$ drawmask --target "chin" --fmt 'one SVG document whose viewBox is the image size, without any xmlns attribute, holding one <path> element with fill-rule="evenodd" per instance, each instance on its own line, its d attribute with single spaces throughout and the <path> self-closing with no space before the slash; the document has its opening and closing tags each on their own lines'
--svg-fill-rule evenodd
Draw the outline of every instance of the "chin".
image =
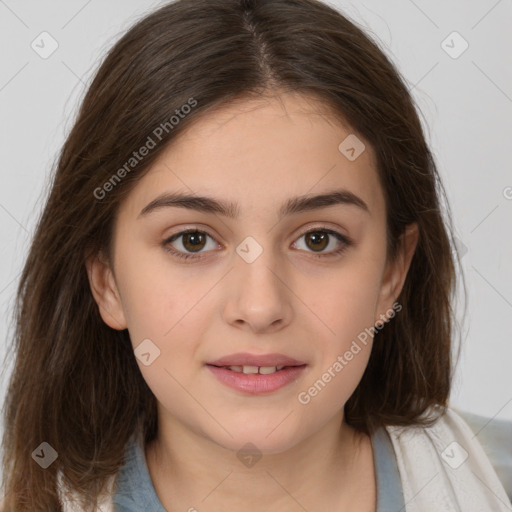
<svg viewBox="0 0 512 512">
<path fill-rule="evenodd" d="M 251 429 L 244 428 L 237 431 L 234 429 L 227 429 L 234 437 L 230 437 L 227 433 L 222 439 L 212 437 L 212 441 L 226 449 L 237 452 L 237 456 L 241 456 L 246 452 L 252 453 L 254 451 L 256 455 L 266 455 L 282 453 L 294 447 L 300 440 L 296 437 L 297 433 L 288 433 L 284 430 L 278 433 L 279 427 L 273 431 L 265 429 L 264 430 L 255 428 Z"/>
</svg>

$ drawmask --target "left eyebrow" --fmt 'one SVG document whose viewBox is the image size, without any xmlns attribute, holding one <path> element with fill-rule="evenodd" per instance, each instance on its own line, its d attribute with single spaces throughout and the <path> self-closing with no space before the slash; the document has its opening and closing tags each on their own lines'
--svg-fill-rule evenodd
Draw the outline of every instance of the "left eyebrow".
<svg viewBox="0 0 512 512">
<path fill-rule="evenodd" d="M 188 209 L 206 213 L 216 213 L 232 219 L 239 218 L 239 206 L 237 202 L 221 201 L 211 197 L 180 193 L 163 193 L 148 204 L 142 209 L 137 218 L 143 217 L 156 210 L 165 207 L 175 207 Z M 365 201 L 345 188 L 314 196 L 309 195 L 297 196 L 286 200 L 279 210 L 278 214 L 280 219 L 286 216 L 342 204 L 356 207 L 370 215 L 370 211 Z"/>
</svg>

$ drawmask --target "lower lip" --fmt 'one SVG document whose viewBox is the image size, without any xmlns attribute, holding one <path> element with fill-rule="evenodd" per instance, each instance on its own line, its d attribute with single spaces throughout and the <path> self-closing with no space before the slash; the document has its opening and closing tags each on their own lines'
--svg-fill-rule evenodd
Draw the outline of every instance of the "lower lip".
<svg viewBox="0 0 512 512">
<path fill-rule="evenodd" d="M 305 365 L 288 367 L 270 374 L 248 374 L 210 365 L 206 365 L 219 380 L 226 385 L 236 390 L 251 394 L 260 394 L 269 393 L 277 390 L 297 379 L 302 373 L 307 366 Z"/>
</svg>

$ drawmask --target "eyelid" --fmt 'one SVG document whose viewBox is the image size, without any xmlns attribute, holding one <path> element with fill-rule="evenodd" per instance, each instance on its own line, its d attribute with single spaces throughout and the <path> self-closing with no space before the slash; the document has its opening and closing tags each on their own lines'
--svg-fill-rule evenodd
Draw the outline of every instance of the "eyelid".
<svg viewBox="0 0 512 512">
<path fill-rule="evenodd" d="M 293 238 L 296 241 L 305 235 L 313 232 L 322 231 L 336 238 L 342 244 L 341 248 L 336 249 L 326 252 L 322 252 L 316 253 L 308 251 L 313 257 L 320 258 L 326 258 L 335 256 L 340 254 L 355 243 L 350 237 L 324 224 L 306 228 Z M 197 261 L 202 260 L 209 251 L 194 253 L 189 253 L 169 248 L 169 244 L 187 233 L 200 233 L 208 236 L 218 244 L 216 238 L 205 228 L 199 227 L 199 225 L 184 228 L 166 238 L 162 244 L 165 250 L 175 256 L 182 259 L 191 259 Z"/>
<path fill-rule="evenodd" d="M 325 224 L 322 224 L 317 226 L 309 227 L 302 231 L 300 233 L 296 238 L 303 236 L 311 232 L 322 231 L 335 235 L 338 235 L 348 243 L 353 243 L 353 240 L 347 235 L 341 232 L 340 233 L 340 228 L 334 228 L 329 226 Z"/>
<path fill-rule="evenodd" d="M 338 234 L 349 242 L 353 242 L 353 240 L 347 235 L 339 231 L 342 228 L 336 227 L 332 227 L 326 224 L 321 224 L 313 226 L 308 227 L 300 231 L 298 235 L 295 235 L 295 239 L 313 231 L 321 230 Z M 207 227 L 204 227 L 200 224 L 185 227 L 166 237 L 165 241 L 167 242 L 174 237 L 178 237 L 176 236 L 179 235 L 191 232 L 198 232 L 206 234 L 216 241 L 216 237 L 212 235 Z"/>
</svg>

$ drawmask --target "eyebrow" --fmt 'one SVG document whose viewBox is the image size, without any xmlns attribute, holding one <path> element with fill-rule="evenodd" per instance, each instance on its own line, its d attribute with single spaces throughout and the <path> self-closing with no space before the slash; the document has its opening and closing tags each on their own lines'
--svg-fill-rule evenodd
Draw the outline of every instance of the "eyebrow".
<svg viewBox="0 0 512 512">
<path fill-rule="evenodd" d="M 188 209 L 206 213 L 216 213 L 232 219 L 238 218 L 239 214 L 239 205 L 235 202 L 223 202 L 211 197 L 176 192 L 174 193 L 164 193 L 157 197 L 144 207 L 139 214 L 138 218 L 145 216 L 152 212 L 165 207 L 175 207 Z M 304 195 L 291 198 L 284 202 L 279 210 L 278 214 L 280 219 L 286 216 L 319 209 L 340 204 L 354 206 L 369 214 L 370 211 L 366 203 L 358 196 L 346 189 L 341 189 L 318 195 Z"/>
</svg>

